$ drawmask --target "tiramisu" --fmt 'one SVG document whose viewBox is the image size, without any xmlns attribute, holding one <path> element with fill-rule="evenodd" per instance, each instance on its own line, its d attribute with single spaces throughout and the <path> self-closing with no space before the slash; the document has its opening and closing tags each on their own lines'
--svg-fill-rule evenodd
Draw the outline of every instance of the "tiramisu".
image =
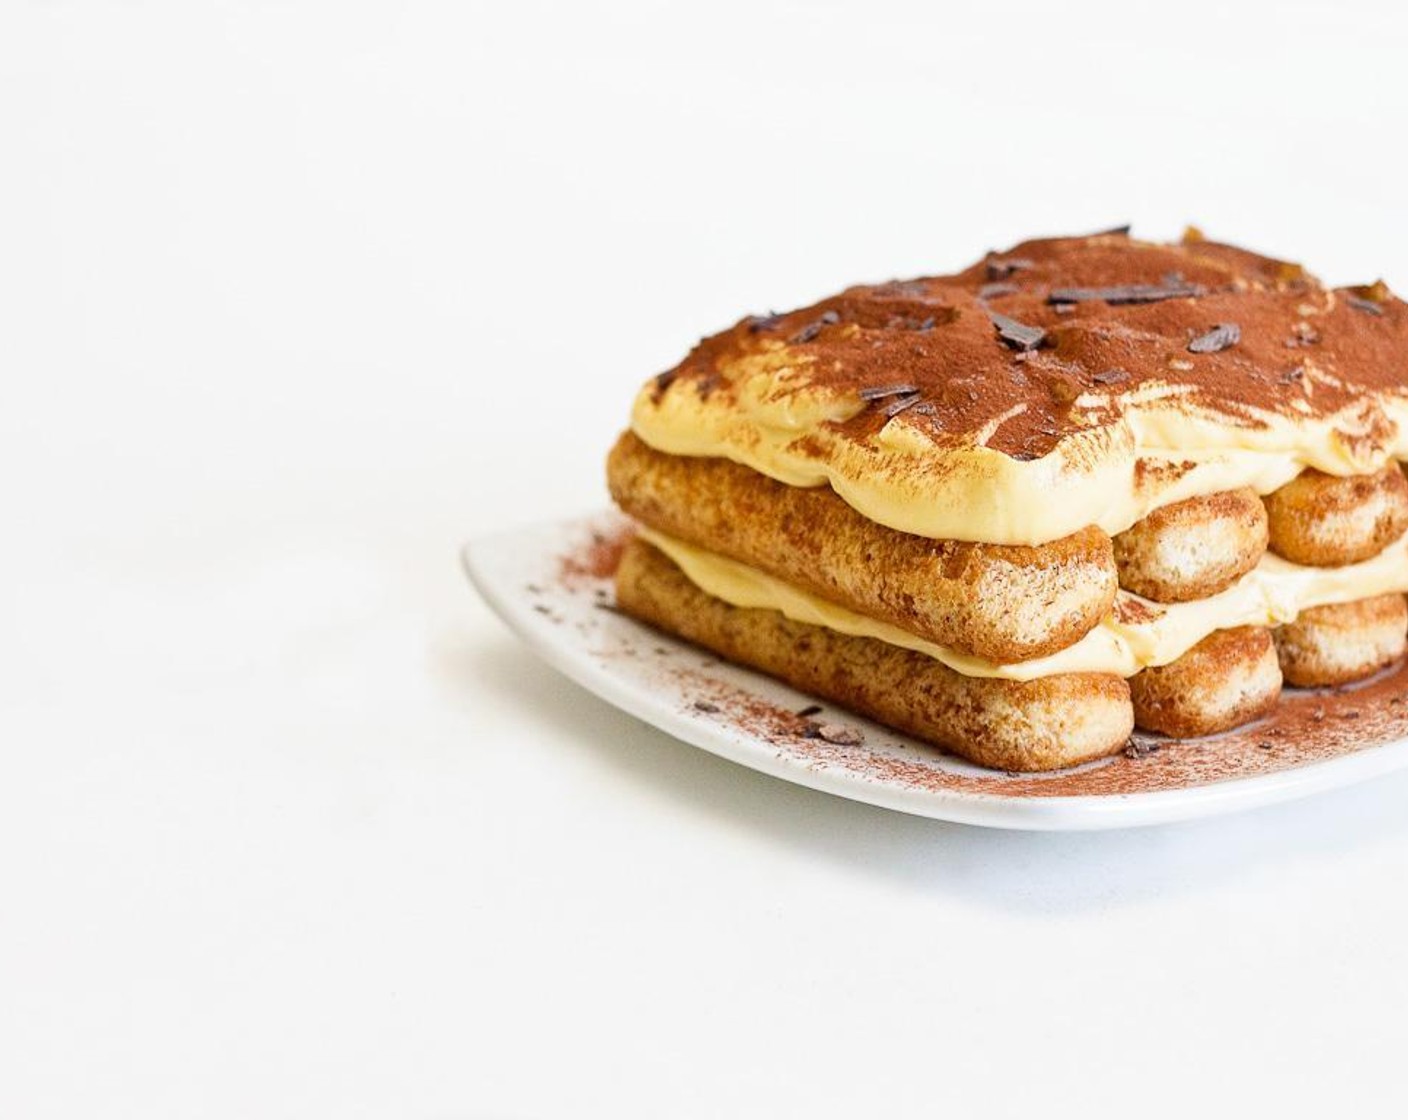
<svg viewBox="0 0 1408 1120">
<path fill-rule="evenodd" d="M 618 606 L 645 621 L 984 765 L 1010 770 L 1055 769 L 1122 750 L 1134 726 L 1178 738 L 1210 735 L 1267 714 L 1284 686 L 1335 686 L 1370 676 L 1402 655 L 1408 630 L 1408 485 L 1398 463 L 1408 457 L 1408 308 L 1380 284 L 1329 290 L 1298 266 L 1207 240 L 1192 230 L 1175 246 L 1142 242 L 1122 231 L 1025 243 L 953 275 L 853 288 L 800 311 L 751 317 L 700 343 L 679 365 L 645 384 L 607 466 L 613 498 L 640 525 L 617 570 Z"/>
</svg>

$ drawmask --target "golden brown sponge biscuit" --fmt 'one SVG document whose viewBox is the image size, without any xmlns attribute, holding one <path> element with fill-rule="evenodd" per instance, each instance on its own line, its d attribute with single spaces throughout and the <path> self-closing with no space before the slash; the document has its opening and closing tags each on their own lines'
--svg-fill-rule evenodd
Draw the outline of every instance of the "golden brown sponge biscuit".
<svg viewBox="0 0 1408 1120">
<path fill-rule="evenodd" d="M 1371 558 L 1408 529 L 1408 483 L 1397 464 L 1390 464 L 1375 474 L 1336 478 L 1311 468 L 1264 499 L 1269 521 L 1270 549 L 1287 559 L 1305 565 L 1338 566 Z"/>
<path fill-rule="evenodd" d="M 1160 508 L 1112 540 L 1121 587 L 1158 602 L 1180 602 L 1204 598 L 1224 590 L 1257 564 L 1268 544 L 1267 513 L 1259 496 L 1250 487 L 1193 498 Z"/>
<path fill-rule="evenodd" d="M 847 636 L 820 627 L 794 622 L 775 611 L 736 608 L 697 589 L 663 553 L 637 538 L 626 545 L 616 576 L 617 603 L 626 613 L 707 648 L 732 661 L 758 669 L 799 688 L 959 754 L 977 764 L 1016 772 L 1056 769 L 1118 752 L 1126 743 L 1133 724 L 1128 684 L 1117 676 L 1091 673 L 1066 674 L 1025 682 L 962 676 L 929 657 L 871 639 Z"/>
<path fill-rule="evenodd" d="M 622 435 L 607 459 L 610 493 L 623 510 L 652 528 L 755 567 L 866 616 L 882 620 L 939 644 L 1002 664 L 1049 655 L 1081 639 L 1111 610 L 1119 586 L 1109 537 L 1094 527 L 1043 546 L 1004 546 L 934 540 L 901 533 L 869 521 L 826 488 L 789 487 L 727 460 L 661 454 L 629 432 Z"/>
<path fill-rule="evenodd" d="M 1189 738 L 1218 733 L 1257 718 L 1269 711 L 1279 699 L 1282 677 L 1270 631 L 1259 627 L 1244 627 L 1214 632 L 1170 664 L 1144 670 L 1129 680 L 1136 723 L 1141 727 L 1177 738 Z"/>
<path fill-rule="evenodd" d="M 1332 686 L 1366 678 L 1403 655 L 1408 627 L 1408 605 L 1401 594 L 1389 594 L 1349 603 L 1312 608 L 1302 612 L 1294 622 L 1278 627 L 1274 637 L 1281 666 L 1287 683 L 1302 687 Z"/>
</svg>

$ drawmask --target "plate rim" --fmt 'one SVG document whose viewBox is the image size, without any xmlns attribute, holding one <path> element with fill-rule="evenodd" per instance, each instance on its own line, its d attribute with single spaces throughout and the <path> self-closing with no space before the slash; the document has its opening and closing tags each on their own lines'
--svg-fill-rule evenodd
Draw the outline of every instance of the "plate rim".
<svg viewBox="0 0 1408 1120">
<path fill-rule="evenodd" d="M 1017 796 L 948 789 L 914 789 L 810 767 L 798 759 L 770 750 L 751 750 L 713 725 L 662 706 L 654 706 L 629 683 L 568 642 L 553 642 L 547 629 L 535 623 L 530 607 L 518 605 L 487 569 L 484 558 L 505 547 L 524 546 L 535 536 L 552 533 L 562 536 L 591 527 L 606 510 L 474 537 L 461 545 L 459 556 L 463 574 L 497 617 L 544 662 L 570 680 L 615 707 L 682 742 L 758 772 L 831 795 L 921 817 L 974 826 L 1027 831 L 1092 831 L 1169 824 L 1292 801 L 1316 793 L 1343 788 L 1408 766 L 1408 737 L 1347 754 L 1277 771 L 1170 789 L 1125 793 L 1036 796 Z"/>
</svg>

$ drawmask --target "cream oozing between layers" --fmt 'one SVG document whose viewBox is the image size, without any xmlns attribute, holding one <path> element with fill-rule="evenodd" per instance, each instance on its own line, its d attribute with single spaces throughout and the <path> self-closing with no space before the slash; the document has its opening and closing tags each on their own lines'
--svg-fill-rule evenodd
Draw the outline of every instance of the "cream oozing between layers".
<svg viewBox="0 0 1408 1120">
<path fill-rule="evenodd" d="M 1121 590 L 1114 613 L 1078 642 L 1047 657 L 1009 664 L 997 664 L 929 642 L 900 628 L 836 605 L 764 572 L 648 528 L 640 528 L 640 536 L 670 557 L 695 586 L 735 607 L 776 610 L 793 621 L 820 626 L 851 636 L 872 638 L 924 654 L 967 676 L 1028 680 L 1069 672 L 1102 672 L 1128 677 L 1147 667 L 1171 663 L 1213 631 L 1246 625 L 1271 626 L 1289 622 L 1305 609 L 1408 590 L 1408 534 L 1400 538 L 1370 560 L 1334 568 L 1300 566 L 1269 553 L 1248 573 L 1227 590 L 1202 600 L 1176 604 L 1158 604 Z"/>
<path fill-rule="evenodd" d="M 1370 394 L 1337 413 L 1326 416 L 1257 412 L 1253 423 L 1181 400 L 1176 386 L 1146 386 L 1118 398 L 1120 413 L 1115 421 L 1073 432 L 1045 456 L 1026 462 L 983 445 L 981 432 L 968 444 L 937 443 L 925 426 L 896 415 L 866 444 L 839 436 L 831 427 L 857 416 L 868 404 L 855 395 L 826 392 L 806 385 L 805 367 L 746 359 L 736 363 L 733 398 L 728 402 L 694 393 L 641 391 L 632 413 L 632 428 L 643 441 L 663 453 L 727 458 L 791 486 L 830 485 L 843 500 L 869 519 L 896 530 L 925 537 L 1013 545 L 1041 545 L 1095 524 L 1111 535 L 1124 531 L 1155 509 L 1185 499 L 1243 487 L 1270 494 L 1310 466 L 1337 477 L 1373 473 L 1391 459 L 1408 460 L 1408 399 L 1390 394 Z M 1074 408 L 1108 405 L 1110 393 L 1076 399 Z"/>
</svg>

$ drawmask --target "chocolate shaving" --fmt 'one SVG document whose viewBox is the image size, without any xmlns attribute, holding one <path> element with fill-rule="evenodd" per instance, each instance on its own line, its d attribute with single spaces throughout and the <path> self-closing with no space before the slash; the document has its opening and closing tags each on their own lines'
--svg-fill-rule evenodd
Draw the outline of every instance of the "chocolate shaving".
<svg viewBox="0 0 1408 1120">
<path fill-rule="evenodd" d="M 979 300 L 985 300 L 1016 293 L 1020 290 L 1018 286 L 1010 283 L 998 282 L 983 285 L 978 292 Z"/>
<path fill-rule="evenodd" d="M 1104 385 L 1121 383 L 1130 379 L 1131 375 L 1128 371 L 1120 369 L 1112 369 L 1096 373 L 1092 377 L 1092 381 L 1097 384 Z"/>
<path fill-rule="evenodd" d="M 784 319 L 784 315 L 770 311 L 767 315 L 763 316 L 754 315 L 745 320 L 749 333 L 755 333 L 774 330 Z"/>
<path fill-rule="evenodd" d="M 1032 270 L 1035 266 L 1032 261 L 1020 258 L 991 258 L 986 263 L 986 275 L 989 281 L 1000 281 L 1008 279 L 1015 271 Z"/>
<path fill-rule="evenodd" d="M 836 745 L 857 746 L 864 742 L 864 736 L 858 729 L 835 723 L 819 723 L 815 721 L 808 721 L 802 732 L 802 737 L 810 739 L 820 739 Z"/>
<path fill-rule="evenodd" d="M 815 339 L 820 333 L 823 327 L 827 325 L 833 325 L 840 322 L 840 316 L 835 310 L 826 311 L 816 320 L 802 328 L 790 341 L 795 344 L 807 343 Z"/>
<path fill-rule="evenodd" d="M 1305 376 L 1305 370 L 1301 367 L 1294 367 L 1285 371 L 1279 376 L 1278 381 L 1281 384 L 1291 384 L 1300 380 Z"/>
<path fill-rule="evenodd" d="M 918 392 L 897 399 L 884 409 L 883 415 L 887 418 L 893 418 L 906 410 L 919 404 L 923 398 Z"/>
<path fill-rule="evenodd" d="M 1351 295 L 1346 297 L 1346 301 L 1352 308 L 1381 318 L 1385 313 L 1383 307 L 1377 302 L 1357 296 Z"/>
<path fill-rule="evenodd" d="M 1217 324 L 1209 331 L 1191 340 L 1187 347 L 1188 351 L 1199 354 L 1219 352 L 1240 343 L 1241 333 L 1239 325 L 1235 323 Z"/>
<path fill-rule="evenodd" d="M 883 298 L 922 298 L 928 295 L 928 287 L 923 279 L 913 279 L 904 281 L 893 280 L 876 285 L 873 290 L 874 294 Z"/>
<path fill-rule="evenodd" d="M 999 337 L 1012 348 L 1022 351 L 1030 351 L 1040 346 L 1047 336 L 1044 329 L 1024 324 L 1007 316 L 994 312 L 989 312 L 989 316 L 998 332 Z"/>
<path fill-rule="evenodd" d="M 894 384 L 863 388 L 859 392 L 859 396 L 865 401 L 873 401 L 892 396 L 906 395 L 918 393 L 917 387 L 908 383 L 896 383 Z"/>
<path fill-rule="evenodd" d="M 1130 224 L 1114 227 L 1089 235 L 1090 237 L 1107 236 L 1129 236 L 1132 228 Z"/>
<path fill-rule="evenodd" d="M 794 714 L 801 718 L 805 718 L 817 715 L 823 710 L 822 706 L 817 704 L 811 704 L 799 710 Z"/>
<path fill-rule="evenodd" d="M 1206 289 L 1198 285 L 1181 281 L 1156 285 L 1133 284 L 1099 288 L 1064 288 L 1052 290 L 1047 297 L 1048 304 L 1065 304 L 1099 300 L 1111 304 L 1130 304 L 1154 302 L 1176 298 L 1191 298 L 1203 295 Z"/>
</svg>

